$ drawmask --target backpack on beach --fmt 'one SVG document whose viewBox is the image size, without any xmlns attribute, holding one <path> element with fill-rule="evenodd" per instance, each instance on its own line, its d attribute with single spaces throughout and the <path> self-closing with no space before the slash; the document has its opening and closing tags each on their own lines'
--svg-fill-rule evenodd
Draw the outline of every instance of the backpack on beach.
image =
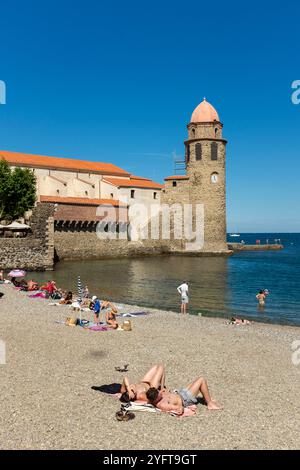
<svg viewBox="0 0 300 470">
<path fill-rule="evenodd" d="M 123 326 L 121 326 L 124 331 L 132 331 L 132 325 L 130 320 L 125 320 L 122 325 Z"/>
<path fill-rule="evenodd" d="M 77 323 L 77 318 L 71 317 L 67 317 L 65 323 L 68 326 L 75 326 Z"/>
</svg>

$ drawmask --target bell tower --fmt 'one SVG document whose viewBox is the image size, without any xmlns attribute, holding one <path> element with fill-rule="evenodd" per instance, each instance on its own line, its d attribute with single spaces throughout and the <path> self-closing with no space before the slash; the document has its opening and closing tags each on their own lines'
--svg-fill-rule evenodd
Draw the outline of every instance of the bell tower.
<svg viewBox="0 0 300 470">
<path fill-rule="evenodd" d="M 214 253 L 228 252 L 227 244 L 226 223 L 226 145 L 227 141 L 223 139 L 222 134 L 223 125 L 220 121 L 218 114 L 214 107 L 204 99 L 194 111 L 191 117 L 191 120 L 187 127 L 188 131 L 188 138 L 185 142 L 185 148 L 186 170 L 189 181 L 189 197 L 190 203 L 194 205 L 199 204 L 204 204 L 204 246 L 203 251 Z"/>
</svg>

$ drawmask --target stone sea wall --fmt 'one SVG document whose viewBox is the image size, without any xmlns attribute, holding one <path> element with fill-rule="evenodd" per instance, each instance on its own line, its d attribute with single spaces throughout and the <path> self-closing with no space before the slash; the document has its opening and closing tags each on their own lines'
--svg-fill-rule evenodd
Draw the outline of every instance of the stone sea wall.
<svg viewBox="0 0 300 470">
<path fill-rule="evenodd" d="M 50 204 L 37 204 L 30 220 L 31 231 L 25 238 L 0 238 L 0 269 L 8 269 L 17 268 L 31 270 L 49 270 L 53 269 L 54 259 L 54 217 L 53 219 L 54 206 Z"/>
<path fill-rule="evenodd" d="M 97 237 L 96 232 L 63 232 L 55 231 L 54 235 L 55 255 L 57 259 L 93 259 L 114 258 L 118 258 L 136 256 L 142 256 L 162 254 L 167 252 L 167 248 L 158 240 L 145 240 L 141 242 L 137 242 L 124 240 L 102 240 Z"/>
</svg>

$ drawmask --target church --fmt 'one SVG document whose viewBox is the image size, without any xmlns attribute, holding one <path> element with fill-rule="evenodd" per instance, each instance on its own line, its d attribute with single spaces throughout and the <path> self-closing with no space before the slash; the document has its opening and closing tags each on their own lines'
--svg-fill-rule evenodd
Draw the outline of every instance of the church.
<svg viewBox="0 0 300 470">
<path fill-rule="evenodd" d="M 0 150 L 0 158 L 4 158 L 12 167 L 30 168 L 36 176 L 37 186 L 37 206 L 46 205 L 53 208 L 54 248 L 59 258 L 72 258 L 77 254 L 80 258 L 101 257 L 107 252 L 108 244 L 94 236 L 97 228 L 103 221 L 99 213 L 112 208 L 117 217 L 118 233 L 127 233 L 131 207 L 138 204 L 148 208 L 156 208 L 156 214 L 163 212 L 161 208 L 184 206 L 192 207 L 192 225 L 196 231 L 202 232 L 202 242 L 197 249 L 188 249 L 186 234 L 177 240 L 171 229 L 171 239 L 164 239 L 161 234 L 155 240 L 151 240 L 151 236 L 138 242 L 131 241 L 134 248 L 127 248 L 131 239 L 111 240 L 108 248 L 116 256 L 127 256 L 131 254 L 182 253 L 192 251 L 196 254 L 224 255 L 228 253 L 226 238 L 226 141 L 222 135 L 223 126 L 216 110 L 205 98 L 195 109 L 187 126 L 187 138 L 185 142 L 185 173 L 166 177 L 163 185 L 145 177 L 134 175 L 111 163 L 90 162 L 82 160 L 35 155 Z M 201 229 L 197 227 L 195 207 L 203 208 Z M 102 229 L 107 231 L 107 224 L 103 224 Z M 173 214 L 172 224 L 177 217 Z"/>
</svg>

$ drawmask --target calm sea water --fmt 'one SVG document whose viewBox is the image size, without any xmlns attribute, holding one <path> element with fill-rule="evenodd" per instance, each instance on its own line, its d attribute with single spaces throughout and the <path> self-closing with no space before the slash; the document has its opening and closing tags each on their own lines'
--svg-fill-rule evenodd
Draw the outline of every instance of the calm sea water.
<svg viewBox="0 0 300 470">
<path fill-rule="evenodd" d="M 279 238 L 286 248 L 281 251 L 251 252 L 239 253 L 227 258 L 220 257 L 201 257 L 167 256 L 96 261 L 62 261 L 57 264 L 53 273 L 32 273 L 32 278 L 39 280 L 54 278 L 58 285 L 76 292 L 77 276 L 80 275 L 83 283 L 87 285 L 92 293 L 96 293 L 102 298 L 109 298 L 115 301 L 178 311 L 180 300 L 176 290 L 181 281 L 187 279 L 190 285 L 190 312 L 230 317 L 234 315 L 269 322 L 300 325 L 300 234 L 241 234 L 240 239 L 227 238 L 231 241 L 243 240 L 247 243 L 254 243 L 259 238 L 263 244 L 268 239 L 270 243 Z M 256 296 L 258 290 L 267 288 L 270 292 L 264 312 L 258 311 Z"/>
</svg>

